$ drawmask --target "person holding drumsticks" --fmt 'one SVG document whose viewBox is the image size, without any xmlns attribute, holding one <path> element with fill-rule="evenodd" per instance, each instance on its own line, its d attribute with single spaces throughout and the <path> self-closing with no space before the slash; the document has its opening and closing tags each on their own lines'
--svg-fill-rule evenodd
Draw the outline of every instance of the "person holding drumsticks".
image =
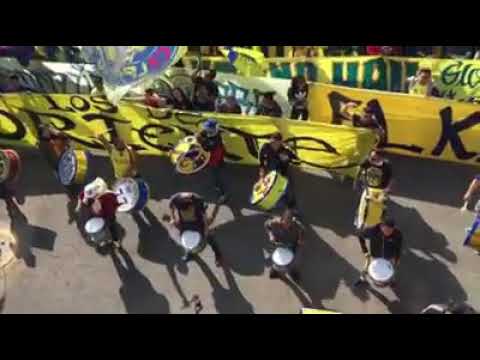
<svg viewBox="0 0 480 360">
<path fill-rule="evenodd" d="M 358 237 L 362 251 L 366 258 L 366 263 L 359 280 L 354 284 L 357 286 L 367 283 L 366 276 L 369 264 L 373 258 L 382 258 L 391 262 L 395 269 L 399 265 L 402 249 L 403 238 L 400 230 L 395 227 L 395 220 L 388 218 L 381 223 L 369 228 L 365 229 L 358 234 Z M 366 244 L 366 239 L 370 240 L 370 248 L 369 250 Z M 394 286 L 393 282 L 390 286 Z"/>
<path fill-rule="evenodd" d="M 77 211 L 79 211 L 81 206 L 87 207 L 89 217 L 99 217 L 105 220 L 105 222 L 110 231 L 113 243 L 117 248 L 121 247 L 116 220 L 116 213 L 118 208 L 121 204 L 119 202 L 115 193 L 108 191 L 108 187 L 104 180 L 98 177 L 93 183 L 88 184 L 80 194 L 78 200 Z"/>
<path fill-rule="evenodd" d="M 101 134 L 97 137 L 102 143 L 109 155 L 112 163 L 115 179 L 128 178 L 139 178 L 140 176 L 138 170 L 138 162 L 136 154 L 133 148 L 125 143 L 125 142 L 118 134 L 115 130 L 108 130 L 111 134 L 111 145 L 105 137 L 105 133 Z"/>
<path fill-rule="evenodd" d="M 282 244 L 292 250 L 296 258 L 296 256 L 300 247 L 304 245 L 304 236 L 305 228 L 293 215 L 291 210 L 286 209 L 282 216 L 277 216 L 266 221 L 264 226 L 268 236 L 268 240 L 274 245 Z M 289 272 L 293 280 L 297 281 L 299 278 L 298 270 L 293 269 Z M 272 268 L 270 271 L 269 278 L 274 279 L 279 277 L 279 273 Z M 298 263 L 298 256 L 297 258 L 297 265 Z"/>
<path fill-rule="evenodd" d="M 288 185 L 286 193 L 286 204 L 288 209 L 296 209 L 296 198 L 294 190 L 293 178 L 289 170 L 289 165 L 294 161 L 298 161 L 298 158 L 295 153 L 284 144 L 281 133 L 278 132 L 271 135 L 269 142 L 264 144 L 260 150 L 259 159 L 260 164 L 259 175 L 262 180 L 270 171 L 276 171 L 288 179 Z"/>
<path fill-rule="evenodd" d="M 215 189 L 220 199 L 226 200 L 227 196 L 225 189 L 225 183 L 223 180 L 223 172 L 225 161 L 224 162 L 225 154 L 225 149 L 219 128 L 218 122 L 214 119 L 209 119 L 202 124 L 202 129 L 196 136 L 198 142 L 206 152 L 210 152 L 210 160 L 208 164 L 208 168 L 212 178 Z"/>
<path fill-rule="evenodd" d="M 222 263 L 222 256 L 218 246 L 214 238 L 210 227 L 218 213 L 218 205 L 209 218 L 206 213 L 207 206 L 204 200 L 200 195 L 190 192 L 183 192 L 175 194 L 171 197 L 169 206 L 170 208 L 171 216 L 165 215 L 163 219 L 176 227 L 179 231 L 181 236 L 185 231 L 192 231 L 197 232 L 204 236 L 207 242 L 211 247 L 215 256 L 215 263 L 218 268 Z M 182 258 L 185 263 L 192 259 L 193 255 L 187 252 Z"/>
</svg>

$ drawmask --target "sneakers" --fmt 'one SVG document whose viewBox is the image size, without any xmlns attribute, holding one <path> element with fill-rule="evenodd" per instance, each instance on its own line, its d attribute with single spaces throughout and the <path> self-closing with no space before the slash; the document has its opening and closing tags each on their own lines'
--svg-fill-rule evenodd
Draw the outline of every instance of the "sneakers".
<svg viewBox="0 0 480 360">
<path fill-rule="evenodd" d="M 280 277 L 278 272 L 274 270 L 271 270 L 269 276 L 270 279 L 278 279 Z"/>
<path fill-rule="evenodd" d="M 187 263 L 192 260 L 193 257 L 192 254 L 188 253 L 184 255 L 183 255 L 181 259 L 184 263 Z"/>
</svg>

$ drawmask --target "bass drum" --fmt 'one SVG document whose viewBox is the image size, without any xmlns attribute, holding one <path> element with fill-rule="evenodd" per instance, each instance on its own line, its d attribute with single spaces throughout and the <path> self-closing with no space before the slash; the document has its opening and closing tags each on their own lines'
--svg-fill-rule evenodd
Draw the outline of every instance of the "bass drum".
<svg viewBox="0 0 480 360">
<path fill-rule="evenodd" d="M 9 149 L 0 150 L 0 183 L 7 182 L 11 183 L 17 181 L 21 171 L 21 161 L 20 157 L 16 151 Z"/>
<path fill-rule="evenodd" d="M 150 193 L 149 187 L 147 183 L 141 179 L 126 178 L 120 179 L 113 185 L 113 191 L 117 194 L 117 198 L 120 204 L 121 204 L 117 210 L 119 212 L 123 212 L 142 211 L 146 206 L 148 202 Z"/>
<path fill-rule="evenodd" d="M 359 230 L 379 224 L 383 219 L 385 213 L 386 207 L 385 202 L 386 204 L 387 197 L 383 189 L 366 188 L 362 194 L 357 212 L 357 215 L 355 221 L 355 225 Z"/>
<path fill-rule="evenodd" d="M 251 204 L 260 208 L 264 210 L 270 210 L 274 208 L 279 202 L 285 194 L 288 186 L 288 179 L 276 171 L 272 171 L 263 178 L 258 181 L 254 186 L 252 194 L 250 200 Z"/>
<path fill-rule="evenodd" d="M 177 172 L 183 175 L 191 175 L 197 173 L 206 167 L 210 160 L 210 153 L 204 150 L 195 137 L 196 136 L 188 136 L 179 142 L 172 152 L 170 157 L 172 162 L 174 165 Z"/>
<path fill-rule="evenodd" d="M 383 288 L 389 286 L 393 280 L 395 272 L 394 268 L 391 262 L 385 259 L 381 258 L 377 258 L 372 260 L 368 268 L 368 274 L 370 278 L 373 282 L 376 287 Z"/>
<path fill-rule="evenodd" d="M 86 181 L 87 177 L 88 165 L 88 160 L 89 154 L 85 151 L 75 150 L 69 149 L 64 152 L 60 158 L 58 165 L 58 170 L 57 170 L 60 181 L 64 186 L 68 186 L 74 184 L 82 184 Z"/>
</svg>

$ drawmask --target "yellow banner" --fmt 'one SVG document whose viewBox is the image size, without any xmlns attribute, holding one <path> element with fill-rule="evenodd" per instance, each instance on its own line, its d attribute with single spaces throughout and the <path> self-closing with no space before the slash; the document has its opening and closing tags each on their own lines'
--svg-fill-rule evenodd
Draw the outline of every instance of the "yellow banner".
<svg viewBox="0 0 480 360">
<path fill-rule="evenodd" d="M 36 124 L 49 122 L 58 129 L 66 132 L 80 148 L 102 149 L 101 144 L 95 139 L 95 135 L 114 127 L 140 154 L 165 155 L 181 139 L 196 132 L 203 121 L 210 117 L 216 118 L 220 122 L 227 151 L 227 159 L 232 162 L 242 164 L 258 164 L 258 150 L 273 132 L 280 131 L 287 142 L 300 158 L 302 166 L 324 169 L 336 169 L 349 175 L 354 173 L 355 168 L 373 146 L 375 140 L 370 131 L 342 126 L 335 126 L 262 117 L 235 115 L 190 113 L 177 111 L 154 109 L 122 101 L 119 106 L 112 105 L 102 96 L 66 95 L 27 95 L 14 94 L 0 96 L 0 144 L 14 146 L 34 146 L 38 143 Z"/>
<path fill-rule="evenodd" d="M 348 123 L 340 114 L 341 105 L 350 102 L 355 102 L 361 110 L 368 103 L 374 110 L 376 118 L 386 131 L 387 139 L 386 150 L 406 155 L 451 161 L 468 164 L 480 165 L 480 125 L 480 106 L 448 100 L 416 97 L 405 94 L 399 94 L 350 88 L 324 84 L 316 84 L 311 87 L 310 98 L 311 119 L 316 122 L 335 124 Z"/>
</svg>

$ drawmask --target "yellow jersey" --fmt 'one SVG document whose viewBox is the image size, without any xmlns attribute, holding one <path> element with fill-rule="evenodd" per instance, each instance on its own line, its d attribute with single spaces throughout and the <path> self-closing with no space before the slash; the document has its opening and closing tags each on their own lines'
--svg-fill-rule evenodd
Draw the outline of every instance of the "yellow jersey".
<svg viewBox="0 0 480 360">
<path fill-rule="evenodd" d="M 134 176 L 137 174 L 135 170 L 133 174 L 129 174 L 130 169 L 133 165 L 133 160 L 128 149 L 121 151 L 117 150 L 114 146 L 112 146 L 110 154 L 114 171 L 115 176 L 117 179 L 126 177 L 130 175 Z"/>
<path fill-rule="evenodd" d="M 409 92 L 410 95 L 425 96 L 429 96 L 430 88 L 429 84 L 423 85 L 418 82 L 416 82 L 410 87 Z"/>
</svg>

